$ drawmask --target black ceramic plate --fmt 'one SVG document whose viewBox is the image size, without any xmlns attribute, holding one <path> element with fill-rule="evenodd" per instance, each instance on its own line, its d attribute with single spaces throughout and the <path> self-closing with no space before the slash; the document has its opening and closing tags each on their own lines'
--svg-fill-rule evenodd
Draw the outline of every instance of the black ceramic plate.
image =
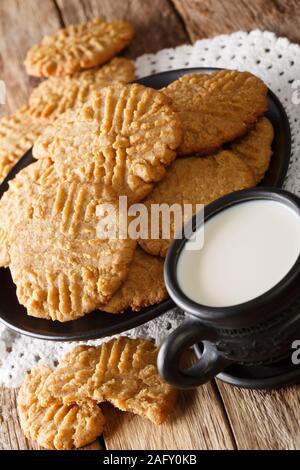
<svg viewBox="0 0 300 470">
<path fill-rule="evenodd" d="M 40 319 L 28 316 L 25 308 L 19 304 L 15 291 L 15 286 L 11 278 L 9 269 L 1 269 L 0 270 L 0 284 L 1 288 L 0 303 L 0 320 L 10 328 L 20 333 L 42 339 L 66 341 L 76 341 L 100 338 L 123 332 L 147 322 L 151 320 L 175 306 L 170 299 L 156 306 L 145 308 L 138 312 L 129 311 L 119 315 L 114 315 L 103 312 L 96 311 L 77 320 L 61 323 L 57 321 L 52 321 Z"/>
<path fill-rule="evenodd" d="M 156 306 L 146 308 L 137 313 L 129 311 L 119 315 L 113 315 L 97 311 L 87 315 L 81 319 L 64 323 L 48 321 L 27 316 L 25 308 L 20 305 L 16 297 L 15 288 L 8 269 L 1 268 L 0 273 L 0 320 L 14 330 L 20 333 L 43 339 L 67 341 L 84 340 L 103 337 L 123 332 L 147 322 L 162 314 L 174 306 L 172 301 L 168 300 Z M 261 184 L 269 186 L 281 186 L 289 164 L 291 142 L 289 124 L 286 114 L 280 102 L 273 93 L 269 90 L 267 115 L 272 122 L 275 129 L 275 138 L 273 144 L 273 155 L 270 168 Z M 139 83 L 158 89 L 162 88 L 186 73 L 210 73 L 218 69 L 208 68 L 193 68 L 166 72 L 154 75 L 138 80 Z M 31 150 L 24 156 L 14 168 L 0 187 L 0 198 L 7 189 L 9 180 L 21 170 L 33 161 Z"/>
</svg>

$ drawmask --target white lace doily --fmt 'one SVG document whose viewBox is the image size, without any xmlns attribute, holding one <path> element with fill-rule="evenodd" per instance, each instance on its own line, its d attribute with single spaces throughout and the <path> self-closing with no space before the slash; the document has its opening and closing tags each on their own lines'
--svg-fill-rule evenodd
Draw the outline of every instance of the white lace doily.
<svg viewBox="0 0 300 470">
<path fill-rule="evenodd" d="M 181 46 L 174 49 L 166 49 L 154 54 L 146 54 L 136 59 L 137 75 L 141 77 L 167 70 L 189 67 L 212 66 L 245 70 L 252 72 L 263 79 L 279 98 L 287 111 L 291 126 L 293 142 L 291 163 L 285 184 L 286 188 L 295 193 L 300 194 L 300 132 L 299 128 L 300 110 L 300 79 L 300 47 L 284 38 L 278 38 L 272 33 L 255 30 L 249 33 L 241 32 L 198 41 L 193 46 L 187 45 Z M 74 347 L 74 343 L 68 343 L 44 341 L 22 336 L 0 326 L 0 358 L 1 362 L 0 383 L 13 387 L 20 385 L 26 371 L 39 362 L 53 366 L 60 357 L 68 350 Z M 132 330 L 126 334 L 134 337 L 139 336 L 153 338 L 158 344 L 183 318 L 179 311 L 174 310 L 142 326 Z M 93 345 L 102 341 L 98 340 L 89 342 Z M 299 85 L 298 90 L 294 88 L 295 84 Z"/>
</svg>

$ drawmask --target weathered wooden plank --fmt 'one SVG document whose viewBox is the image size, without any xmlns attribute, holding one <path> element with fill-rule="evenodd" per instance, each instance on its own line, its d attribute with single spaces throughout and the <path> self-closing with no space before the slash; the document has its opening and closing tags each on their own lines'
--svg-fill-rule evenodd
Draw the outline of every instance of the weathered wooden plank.
<svg viewBox="0 0 300 470">
<path fill-rule="evenodd" d="M 8 450 L 13 449 L 17 450 L 26 449 L 30 448 L 26 439 L 23 434 L 19 424 L 19 421 L 16 406 L 16 390 L 8 389 L 4 387 L 0 387 L 0 450 Z"/>
<path fill-rule="evenodd" d="M 0 105 L 0 117 L 13 111 L 27 102 L 29 91 L 37 81 L 27 76 L 23 63 L 27 50 L 34 44 L 40 41 L 45 34 L 49 34 L 60 27 L 59 16 L 52 0 L 45 0 L 41 1 L 33 0 L 6 0 L 0 2 L 0 79 L 5 82 L 7 90 L 7 105 Z"/>
<path fill-rule="evenodd" d="M 29 92 L 36 80 L 27 76 L 23 63 L 28 48 L 40 40 L 46 34 L 50 33 L 61 25 L 56 9 L 52 0 L 44 0 L 40 2 L 33 0 L 8 0 L 0 2 L 0 79 L 5 82 L 7 93 L 6 105 L 0 105 L 0 117 L 10 113 L 27 102 Z M 16 397 L 17 391 L 0 386 L 0 449 L 35 449 L 39 448 L 34 443 L 30 443 L 24 436 L 20 426 L 16 406 Z"/>
<path fill-rule="evenodd" d="M 299 0 L 240 0 L 236 1 L 228 0 L 171 0 L 185 23 L 186 28 L 192 41 L 198 39 L 241 30 L 247 31 L 258 28 L 264 30 L 269 30 L 274 32 L 280 36 L 285 36 L 294 42 L 300 42 L 300 31 L 297 19 L 299 15 Z"/>
<path fill-rule="evenodd" d="M 295 387 L 270 392 L 239 389 L 217 381 L 217 384 L 220 391 L 237 445 L 238 449 L 260 449 L 281 450 L 300 449 L 300 430 L 299 426 L 300 418 L 300 392 L 299 388 Z"/>
<path fill-rule="evenodd" d="M 130 22 L 135 28 L 136 36 L 125 55 L 134 58 L 143 53 L 152 53 L 167 47 L 173 47 L 188 41 L 188 37 L 182 23 L 176 14 L 169 0 L 65 0 L 57 0 L 57 4 L 61 12 L 61 16 L 66 24 L 81 22 L 95 17 L 100 16 L 106 19 L 124 19 Z"/>
<path fill-rule="evenodd" d="M 110 450 L 144 450 L 167 450 L 226 449 L 235 449 L 234 439 L 217 390 L 215 384 L 211 383 L 190 391 L 185 391 L 181 393 L 173 414 L 162 426 L 156 426 L 148 420 L 129 413 L 123 413 L 108 405 L 103 406 L 103 411 L 107 421 L 104 436 L 106 448 Z M 193 356 L 192 352 L 186 359 L 191 363 Z"/>
<path fill-rule="evenodd" d="M 35 443 L 26 439 L 21 428 L 17 411 L 16 400 L 18 391 L 15 389 L 9 389 L 0 385 L 0 450 L 41 450 L 42 448 Z M 100 450 L 104 448 L 98 440 L 93 443 L 79 450 Z"/>
</svg>

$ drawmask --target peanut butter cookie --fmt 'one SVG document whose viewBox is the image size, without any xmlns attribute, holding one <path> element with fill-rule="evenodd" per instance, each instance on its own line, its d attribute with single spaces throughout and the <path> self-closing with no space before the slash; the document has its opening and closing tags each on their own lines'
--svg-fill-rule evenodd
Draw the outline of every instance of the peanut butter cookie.
<svg viewBox="0 0 300 470">
<path fill-rule="evenodd" d="M 94 92 L 105 86 L 113 82 L 129 82 L 134 80 L 135 76 L 135 70 L 133 62 L 124 58 L 117 58 L 100 68 L 96 68 L 75 74 L 71 77 L 52 77 L 44 81 L 33 90 L 29 100 L 29 114 L 37 118 L 45 118 L 53 121 L 67 110 L 76 108 L 86 103 Z"/>
<path fill-rule="evenodd" d="M 126 277 L 134 254 L 136 244 L 135 240 L 119 238 L 117 230 L 119 222 L 118 215 L 111 220 L 110 230 L 115 230 L 115 236 L 112 231 L 107 238 L 98 235 L 97 227 L 100 220 L 96 213 L 97 205 L 101 203 L 101 188 L 91 184 L 84 184 L 77 181 L 65 182 L 52 175 L 55 184 L 45 187 L 39 187 L 35 198 L 30 198 L 31 210 L 31 217 L 17 224 L 13 234 L 9 236 L 10 245 L 9 249 L 11 274 L 16 285 L 19 302 L 26 307 L 29 315 L 53 320 L 66 321 L 78 318 L 96 309 L 101 305 L 107 303 Z M 54 164 L 51 168 L 55 174 Z"/>
<path fill-rule="evenodd" d="M 119 337 L 97 347 L 80 347 L 69 353 L 56 370 L 47 378 L 39 395 L 42 403 L 47 407 L 55 400 L 61 400 L 65 403 L 81 403 L 88 399 L 92 399 L 99 403 L 107 401 L 123 411 L 129 411 L 149 419 L 156 424 L 164 422 L 174 406 L 177 396 L 177 391 L 161 379 L 158 373 L 156 364 L 158 349 L 150 341 L 137 339 L 135 340 L 124 337 Z"/>
<path fill-rule="evenodd" d="M 98 225 L 102 218 L 97 216 L 96 209 L 101 202 L 102 188 L 98 185 L 78 183 L 76 179 L 71 182 L 65 182 L 58 177 L 53 162 L 49 159 L 43 159 L 22 170 L 11 183 L 9 189 L 0 202 L 2 244 L 2 264 L 9 265 L 13 279 L 17 286 L 17 295 L 20 303 L 26 307 L 29 315 L 55 320 L 64 321 L 72 320 L 92 311 L 109 301 L 126 277 L 135 251 L 136 241 L 129 239 L 120 239 L 118 231 L 119 219 L 117 213 L 110 222 L 111 234 L 98 233 Z"/>
<path fill-rule="evenodd" d="M 104 88 L 96 93 L 91 103 L 76 111 L 69 111 L 59 118 L 53 125 L 48 127 L 34 147 L 34 158 L 50 157 L 54 160 L 59 176 L 66 180 L 72 180 L 75 176 L 82 182 L 92 181 L 110 189 L 115 196 L 126 195 L 131 203 L 142 200 L 153 189 L 153 184 L 163 178 L 167 168 L 176 156 L 176 149 L 182 140 L 182 130 L 181 123 L 168 98 L 161 92 L 137 84 L 127 85 L 118 84 Z"/>
<path fill-rule="evenodd" d="M 272 143 L 274 136 L 274 132 L 272 124 L 266 117 L 261 117 L 251 130 L 243 137 L 234 142 L 229 146 L 229 150 L 233 152 L 248 164 L 254 173 L 257 184 L 261 181 L 269 167 L 272 154 Z"/>
<path fill-rule="evenodd" d="M 2 118 L 0 121 L 0 183 L 3 181 L 13 167 L 19 160 L 32 146 L 34 142 L 43 130 L 43 125 L 41 121 L 34 120 L 29 114 L 29 110 L 27 107 L 23 107 L 14 114 L 10 116 Z"/>
<path fill-rule="evenodd" d="M 164 265 L 163 260 L 145 253 L 141 248 L 137 248 L 129 269 L 128 275 L 125 281 L 108 303 L 101 307 L 103 311 L 111 313 L 119 313 L 124 311 L 129 308 L 137 312 L 142 308 L 159 303 L 168 297 L 164 283 L 163 270 Z"/>
<path fill-rule="evenodd" d="M 215 152 L 225 143 L 229 142 L 243 135 L 267 109 L 267 88 L 263 81 L 248 72 L 243 72 L 224 70 L 211 75 L 193 74 L 183 76 L 178 80 L 172 83 L 163 90 L 172 99 L 182 121 L 184 129 L 184 136 L 183 141 L 178 150 L 180 155 L 185 155 L 196 153 L 205 155 Z"/>
<path fill-rule="evenodd" d="M 52 373 L 51 369 L 45 366 L 37 366 L 26 377 L 21 387 L 18 395 L 17 404 L 21 427 L 26 437 L 31 440 L 36 441 L 41 446 L 47 449 L 67 450 L 84 446 L 94 441 L 103 431 L 105 420 L 100 408 L 93 401 L 88 400 L 80 406 L 73 404 L 67 405 L 60 402 L 54 402 L 48 407 L 43 407 L 40 402 L 39 397 L 39 391 L 47 379 Z"/>
</svg>

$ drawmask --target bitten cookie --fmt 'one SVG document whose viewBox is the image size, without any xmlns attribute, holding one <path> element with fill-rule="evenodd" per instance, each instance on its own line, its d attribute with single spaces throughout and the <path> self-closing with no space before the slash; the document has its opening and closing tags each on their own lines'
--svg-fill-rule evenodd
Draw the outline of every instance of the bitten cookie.
<svg viewBox="0 0 300 470">
<path fill-rule="evenodd" d="M 81 403 L 88 399 L 93 399 L 99 403 L 107 401 L 123 411 L 129 411 L 149 419 L 156 424 L 160 424 L 164 422 L 174 407 L 177 396 L 177 391 L 163 380 L 158 373 L 156 365 L 158 350 L 150 341 L 137 339 L 135 340 L 124 337 L 119 337 L 97 347 L 80 346 L 66 356 L 57 369 L 45 381 L 39 395 L 43 405 L 48 406 L 55 400 L 61 400 L 65 403 Z"/>
</svg>

